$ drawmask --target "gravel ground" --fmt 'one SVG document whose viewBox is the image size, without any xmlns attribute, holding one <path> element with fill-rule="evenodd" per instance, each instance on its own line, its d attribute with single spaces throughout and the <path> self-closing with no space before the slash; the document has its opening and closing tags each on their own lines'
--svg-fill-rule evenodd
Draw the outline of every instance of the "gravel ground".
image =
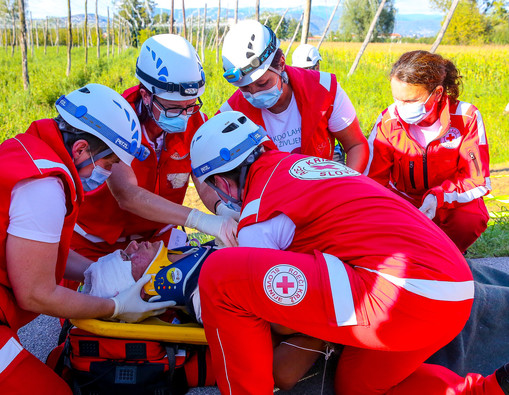
<svg viewBox="0 0 509 395">
<path fill-rule="evenodd" d="M 45 361 L 48 354 L 57 344 L 60 327 L 59 320 L 56 318 L 42 315 L 24 327 L 19 330 L 18 334 L 24 347 L 42 361 Z M 310 372 L 309 376 L 304 379 L 291 391 L 276 391 L 280 394 L 304 395 L 321 393 L 320 392 L 323 375 L 323 370 L 324 362 L 322 361 Z M 476 259 L 477 262 L 509 272 L 509 257 L 503 257 L 499 258 L 488 258 Z M 333 394 L 332 387 L 333 372 L 336 360 L 333 356 L 327 363 L 323 393 L 324 395 Z M 218 395 L 219 391 L 215 387 L 193 388 L 188 394 L 195 395 Z"/>
</svg>

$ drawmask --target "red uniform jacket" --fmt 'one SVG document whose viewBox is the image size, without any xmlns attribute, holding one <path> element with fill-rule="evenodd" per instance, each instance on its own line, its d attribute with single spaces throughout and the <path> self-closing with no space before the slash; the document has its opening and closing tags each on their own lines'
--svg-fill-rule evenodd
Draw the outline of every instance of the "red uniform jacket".
<svg viewBox="0 0 509 395">
<path fill-rule="evenodd" d="M 20 308 L 15 300 L 8 277 L 6 265 L 6 248 L 7 228 L 9 224 L 9 211 L 12 189 L 18 182 L 30 178 L 40 178 L 52 176 L 58 177 L 62 180 L 66 197 L 67 212 L 62 231 L 59 246 L 55 277 L 57 283 L 62 279 L 68 254 L 71 239 L 78 212 L 78 207 L 83 198 L 83 191 L 78 174 L 69 154 L 66 150 L 60 133 L 55 122 L 49 119 L 33 122 L 26 133 L 18 135 L 5 141 L 0 147 L 0 156 L 4 165 L 0 178 L 0 241 L 2 245 L 0 249 L 0 322 L 4 323 L 16 330 L 39 315 Z"/>
<path fill-rule="evenodd" d="M 337 80 L 334 74 L 285 66 L 302 120 L 301 137 L 301 154 L 312 155 L 332 160 L 334 150 L 335 139 L 328 130 L 328 121 L 331 116 L 337 89 Z M 223 105 L 218 112 L 233 110 L 242 112 L 255 123 L 265 128 L 261 110 L 251 105 L 243 96 L 239 89 Z M 271 148 L 276 148 L 273 143 Z"/>
<path fill-rule="evenodd" d="M 296 225 L 295 236 L 288 250 L 303 253 L 311 253 L 316 250 L 336 256 L 349 265 L 365 267 L 403 278 L 421 278 L 421 267 L 440 267 L 440 280 L 471 280 L 470 270 L 454 244 L 445 236 L 441 230 L 407 202 L 372 180 L 339 163 L 302 155 L 271 151 L 264 154 L 252 165 L 247 178 L 239 229 L 252 224 L 265 221 L 282 213 L 288 216 Z M 458 260 L 465 264 L 460 267 L 456 264 Z M 420 238 L 417 244 L 415 234 Z"/>
<path fill-rule="evenodd" d="M 423 199 L 429 192 L 437 197 L 438 207 L 454 207 L 481 197 L 487 194 L 491 188 L 489 176 L 489 150 L 483 120 L 477 108 L 471 104 L 458 101 L 452 104 L 446 96 L 440 104 L 440 122 L 442 126 L 442 133 L 424 149 L 410 134 L 408 126 L 398 115 L 394 104 L 384 110 L 377 120 L 369 138 L 370 152 L 369 162 L 364 174 L 404 197 L 417 207 L 421 206 Z"/>
<path fill-rule="evenodd" d="M 343 301 L 339 322 L 350 322 L 351 312 L 346 306 L 350 304 L 355 307 L 355 323 L 363 325 L 369 320 L 366 314 L 364 294 L 369 292 L 362 277 L 376 275 L 390 278 L 411 292 L 435 300 L 457 300 L 470 306 L 473 296 L 472 275 L 465 260 L 454 244 L 437 226 L 410 204 L 372 180 L 339 163 L 315 157 L 271 151 L 264 154 L 252 165 L 247 178 L 239 227 L 239 232 L 243 227 L 271 219 L 282 213 L 289 217 L 296 226 L 293 240 L 287 251 L 311 254 L 318 252 L 335 256 L 344 263 L 345 271 L 339 270 L 341 266 L 331 261 L 329 270 L 320 273 L 326 278 L 333 273 L 335 277 L 330 279 L 333 291 L 329 298 L 334 299 L 334 293 L 339 290 Z"/>
<path fill-rule="evenodd" d="M 191 167 L 189 151 L 191 141 L 196 131 L 206 121 L 206 117 L 203 113 L 199 112 L 189 118 L 187 130 L 183 133 L 166 134 L 165 147 L 161 153 L 159 161 L 154 150 L 153 150 L 143 134 L 142 144 L 150 149 L 150 154 L 145 161 L 133 160 L 132 167 L 138 180 L 138 185 L 175 203 L 182 204 L 187 188 Z M 80 210 L 78 221 L 79 227 L 88 234 L 100 237 L 109 244 L 115 243 L 120 237 L 134 235 L 141 235 L 148 239 L 154 235 L 166 225 L 145 219 L 121 209 L 106 184 L 94 190 L 86 193 L 84 202 Z M 125 91 L 123 95 L 136 111 L 140 99 L 139 86 L 135 86 Z"/>
</svg>

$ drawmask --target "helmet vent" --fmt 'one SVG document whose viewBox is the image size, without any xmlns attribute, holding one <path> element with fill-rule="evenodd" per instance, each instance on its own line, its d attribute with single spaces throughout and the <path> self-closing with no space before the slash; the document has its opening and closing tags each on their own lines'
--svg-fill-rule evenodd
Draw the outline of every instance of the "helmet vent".
<svg viewBox="0 0 509 395">
<path fill-rule="evenodd" d="M 248 49 L 252 50 L 253 48 L 252 42 L 251 41 L 248 45 Z"/>
<path fill-rule="evenodd" d="M 247 120 L 248 119 L 244 116 L 243 116 L 239 118 L 238 117 L 238 122 L 242 124 L 244 124 Z"/>
<path fill-rule="evenodd" d="M 254 41 L 255 39 L 255 34 L 252 34 L 251 39 L 251 41 Z"/>
<path fill-rule="evenodd" d="M 89 94 L 87 93 L 90 93 L 90 91 L 87 87 L 83 87 L 79 89 L 79 93 L 80 92 Z"/>
<path fill-rule="evenodd" d="M 256 54 L 253 52 L 246 52 L 246 58 L 248 59 L 254 56 Z"/>
<path fill-rule="evenodd" d="M 312 61 L 312 60 L 308 55 L 307 60 L 308 61 Z"/>
<path fill-rule="evenodd" d="M 227 133 L 231 132 L 239 127 L 238 126 L 238 125 L 234 123 L 232 123 L 227 126 L 227 127 L 223 129 L 222 133 Z"/>
</svg>

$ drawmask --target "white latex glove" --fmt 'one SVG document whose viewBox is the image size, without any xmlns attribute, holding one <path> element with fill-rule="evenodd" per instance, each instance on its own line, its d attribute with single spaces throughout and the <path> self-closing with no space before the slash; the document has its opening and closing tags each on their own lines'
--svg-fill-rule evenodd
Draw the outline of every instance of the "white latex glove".
<svg viewBox="0 0 509 395">
<path fill-rule="evenodd" d="M 223 202 L 222 202 L 217 206 L 216 210 L 216 214 L 220 216 L 228 217 L 232 218 L 237 222 L 239 221 L 240 217 L 240 212 L 234 210 L 226 206 L 227 205 Z"/>
<path fill-rule="evenodd" d="M 144 285 L 150 281 L 152 275 L 148 274 L 143 276 L 131 287 L 121 292 L 115 297 L 111 298 L 115 303 L 115 309 L 112 318 L 127 322 L 139 322 L 146 318 L 164 313 L 167 308 L 175 305 L 175 301 L 157 302 L 147 302 L 142 299 L 140 295 L 140 292 Z"/>
<path fill-rule="evenodd" d="M 437 205 L 437 200 L 436 196 L 432 194 L 428 194 L 425 198 L 422 205 L 419 209 L 422 213 L 423 213 L 431 220 L 435 217 L 436 213 Z"/>
<path fill-rule="evenodd" d="M 236 237 L 237 228 L 238 224 L 232 217 L 220 216 L 210 214 L 206 214 L 196 209 L 192 209 L 186 221 L 185 226 L 198 230 L 204 233 L 212 235 L 219 239 L 226 247 L 235 247 L 239 245 Z"/>
</svg>

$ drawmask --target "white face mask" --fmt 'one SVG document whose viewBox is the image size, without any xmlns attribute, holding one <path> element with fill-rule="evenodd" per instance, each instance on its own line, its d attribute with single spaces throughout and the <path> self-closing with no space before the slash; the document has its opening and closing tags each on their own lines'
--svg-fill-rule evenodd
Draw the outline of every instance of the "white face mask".
<svg viewBox="0 0 509 395">
<path fill-rule="evenodd" d="M 433 94 L 433 91 L 428 97 L 425 102 L 406 103 L 399 101 L 395 99 L 396 108 L 401 119 L 408 124 L 417 124 L 429 116 L 433 111 L 435 107 L 436 102 L 434 102 L 432 108 L 428 111 L 426 111 L 425 106 L 427 102 Z"/>
</svg>

